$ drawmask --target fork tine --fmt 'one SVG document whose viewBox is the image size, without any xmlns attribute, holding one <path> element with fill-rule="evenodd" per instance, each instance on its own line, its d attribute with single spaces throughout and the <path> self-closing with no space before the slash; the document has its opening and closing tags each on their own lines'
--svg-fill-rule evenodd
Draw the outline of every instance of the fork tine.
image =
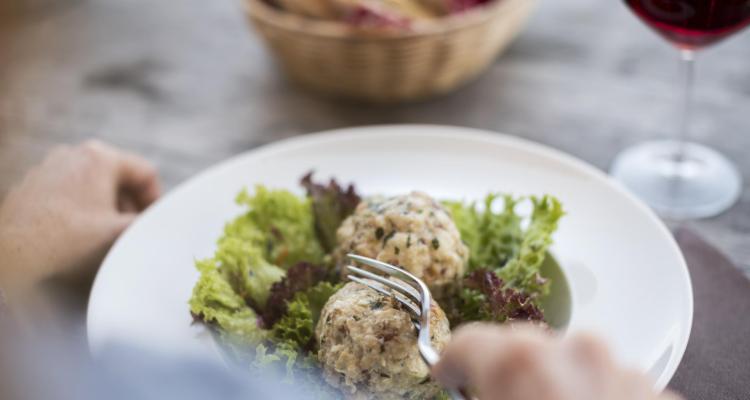
<svg viewBox="0 0 750 400">
<path fill-rule="evenodd" d="M 346 256 L 350 259 L 371 267 L 390 276 L 398 278 L 414 290 L 410 292 L 420 299 L 417 304 L 422 311 L 422 315 L 429 315 L 432 301 L 432 297 L 429 289 L 424 282 L 407 271 L 400 268 L 381 261 L 365 257 L 350 253 Z M 423 321 L 423 325 L 427 325 L 428 321 Z"/>
<path fill-rule="evenodd" d="M 422 328 L 419 333 L 419 337 L 418 344 L 420 348 L 420 353 L 425 361 L 429 365 L 434 365 L 440 357 L 430 343 L 430 320 L 432 301 L 432 297 L 428 287 L 425 283 L 407 271 L 395 266 L 376 260 L 354 254 L 346 255 L 352 260 L 371 267 L 389 276 L 398 278 L 418 292 L 420 301 L 416 304 L 420 310 L 420 324 Z"/>
<path fill-rule="evenodd" d="M 366 286 L 384 295 L 388 296 L 392 296 L 395 294 L 381 285 L 373 283 L 365 279 L 352 275 L 348 275 L 347 278 L 352 281 Z"/>
<path fill-rule="evenodd" d="M 420 289 L 419 280 L 415 276 L 408 272 L 399 268 L 393 266 L 387 263 L 354 254 L 348 254 L 347 257 L 360 263 L 376 269 L 389 275 L 398 277 L 406 283 L 418 290 Z"/>
<path fill-rule="evenodd" d="M 408 299 L 396 292 L 390 291 L 378 283 L 352 275 L 349 275 L 347 278 L 352 281 L 361 284 L 382 294 L 389 297 L 393 297 L 408 309 L 412 315 L 415 325 L 419 330 L 420 328 L 418 321 L 421 313 L 418 307 Z"/>
<path fill-rule="evenodd" d="M 403 285 L 396 281 L 390 280 L 381 276 L 354 266 L 347 266 L 347 268 L 350 272 L 368 279 L 376 281 L 383 285 L 388 287 L 408 297 L 416 303 L 414 304 L 421 304 L 422 300 L 422 296 L 414 290 L 414 288 L 404 282 Z"/>
<path fill-rule="evenodd" d="M 414 325 L 417 329 L 417 346 L 424 362 L 430 366 L 434 366 L 440 358 L 438 351 L 431 345 L 430 323 L 432 296 L 428 287 L 424 282 L 407 271 L 395 266 L 376 260 L 348 253 L 348 258 L 354 261 L 370 267 L 390 277 L 398 278 L 404 285 L 384 277 L 354 266 L 347 266 L 352 273 L 348 275 L 348 279 L 362 284 L 378 292 L 395 298 L 411 311 Z M 454 399 L 463 400 L 467 398 L 460 391 L 449 389 L 450 396 Z M 391 289 L 390 293 L 386 287 Z"/>
</svg>

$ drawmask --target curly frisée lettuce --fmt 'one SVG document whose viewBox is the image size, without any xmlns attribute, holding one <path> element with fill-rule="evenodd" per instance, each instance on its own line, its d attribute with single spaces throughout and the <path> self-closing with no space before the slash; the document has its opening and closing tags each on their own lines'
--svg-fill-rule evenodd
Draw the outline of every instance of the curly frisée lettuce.
<svg viewBox="0 0 750 400">
<path fill-rule="evenodd" d="M 508 285 L 523 291 L 530 296 L 547 295 L 549 288 L 549 282 L 540 275 L 540 270 L 552 241 L 552 235 L 557 229 L 558 223 L 564 212 L 561 203 L 555 198 L 551 196 L 544 196 L 540 198 L 531 197 L 533 209 L 529 225 L 524 232 L 518 250 L 510 260 L 496 271 L 501 279 L 505 280 Z"/>
<path fill-rule="evenodd" d="M 443 203 L 451 213 L 463 240 L 470 249 L 470 256 L 468 268 L 469 272 L 483 267 L 496 268 L 504 266 L 517 252 L 522 240 L 523 232 L 521 228 L 522 219 L 515 211 L 518 200 L 509 195 L 490 194 L 485 197 L 482 212 L 475 203 L 467 203 L 452 201 L 447 201 Z M 492 209 L 501 196 L 503 201 L 502 211 L 493 213 Z"/>
<path fill-rule="evenodd" d="M 243 190 L 237 197 L 237 203 L 248 208 L 246 212 L 227 224 L 213 257 L 195 262 L 201 277 L 194 288 L 189 304 L 193 316 L 213 329 L 236 358 L 253 359 L 253 365 L 285 364 L 290 374 L 300 359 L 298 355 L 301 339 L 292 336 L 291 317 L 278 323 L 271 329 L 266 329 L 260 316 L 267 308 L 267 301 L 273 290 L 287 275 L 287 271 L 292 265 L 322 262 L 324 254 L 315 234 L 310 201 L 283 190 L 269 190 L 262 186 L 257 186 L 253 195 Z M 317 280 L 297 290 L 310 290 L 310 295 L 297 295 L 288 305 L 295 315 L 305 314 L 309 318 L 296 320 L 295 324 L 314 324 L 313 315 L 319 315 L 319 309 L 333 290 L 324 285 L 316 286 Z"/>
<path fill-rule="evenodd" d="M 234 238 L 243 240 L 262 250 L 264 258 L 269 262 L 285 269 L 301 261 L 317 264 L 322 262 L 324 254 L 323 250 L 315 235 L 313 214 L 311 210 L 311 201 L 306 198 L 301 198 L 285 190 L 270 190 L 258 184 L 252 196 L 245 189 L 238 195 L 236 202 L 240 205 L 248 207 L 248 212 L 231 223 L 225 229 L 225 237 L 220 239 L 220 243 L 228 238 Z"/>
<path fill-rule="evenodd" d="M 194 288 L 192 297 L 189 302 L 191 311 L 195 318 L 206 322 L 217 327 L 223 338 L 236 342 L 242 342 L 248 344 L 256 344 L 265 339 L 267 333 L 257 328 L 257 313 L 247 305 L 246 301 L 235 289 L 232 284 L 231 272 L 220 270 L 214 260 L 205 260 L 197 262 L 197 267 L 201 274 L 201 278 Z"/>
<path fill-rule="evenodd" d="M 529 197 L 533 209 L 527 228 L 522 227 L 523 218 L 517 214 L 516 208 L 524 199 L 506 195 L 489 194 L 485 199 L 481 210 L 476 204 L 448 201 L 443 203 L 451 213 L 464 241 L 470 249 L 469 273 L 483 267 L 495 271 L 506 285 L 522 292 L 536 300 L 540 296 L 548 293 L 548 283 L 539 273 L 559 220 L 564 214 L 560 201 L 551 196 Z M 498 213 L 492 210 L 499 198 L 503 200 L 502 209 Z"/>
<path fill-rule="evenodd" d="M 328 299 L 343 285 L 339 284 L 332 284 L 328 282 L 321 282 L 305 291 L 297 293 L 293 299 L 288 304 L 288 311 L 272 328 L 273 336 L 284 343 L 291 344 L 294 348 L 312 350 L 313 348 L 313 338 L 315 326 L 320 316 L 322 310 Z"/>
</svg>

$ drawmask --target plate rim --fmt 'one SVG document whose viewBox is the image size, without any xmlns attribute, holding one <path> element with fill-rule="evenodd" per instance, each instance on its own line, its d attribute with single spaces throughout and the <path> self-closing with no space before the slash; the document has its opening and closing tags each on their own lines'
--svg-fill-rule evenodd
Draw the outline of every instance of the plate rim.
<svg viewBox="0 0 750 400">
<path fill-rule="evenodd" d="M 663 390 L 674 375 L 684 356 L 692 331 L 694 312 L 694 296 L 691 278 L 684 255 L 672 233 L 655 212 L 620 183 L 590 163 L 556 148 L 524 138 L 491 130 L 452 125 L 422 124 L 381 124 L 338 128 L 293 136 L 265 144 L 252 149 L 235 154 L 204 169 L 180 182 L 142 213 L 117 239 L 106 254 L 97 273 L 92 286 L 86 312 L 86 326 L 87 340 L 90 351 L 94 352 L 92 336 L 92 309 L 99 292 L 97 288 L 101 286 L 101 272 L 130 231 L 150 215 L 158 211 L 169 199 L 225 170 L 229 170 L 248 159 L 267 156 L 280 152 L 321 143 L 360 139 L 364 137 L 392 138 L 407 135 L 414 137 L 437 137 L 464 141 L 468 140 L 518 148 L 546 159 L 553 159 L 614 190 L 647 217 L 666 239 L 673 252 L 677 255 L 681 274 L 684 280 L 688 302 L 686 306 L 687 317 L 685 333 L 654 384 L 656 390 Z"/>
</svg>

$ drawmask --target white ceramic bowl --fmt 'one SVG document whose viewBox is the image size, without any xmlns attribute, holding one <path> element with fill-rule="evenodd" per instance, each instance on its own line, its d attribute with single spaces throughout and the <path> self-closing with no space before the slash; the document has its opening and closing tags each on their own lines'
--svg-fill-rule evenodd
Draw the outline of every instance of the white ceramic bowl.
<svg viewBox="0 0 750 400">
<path fill-rule="evenodd" d="M 423 126 L 390 126 L 349 129 L 281 141 L 230 159 L 185 182 L 154 205 L 118 240 L 105 260 L 94 285 L 88 313 L 88 335 L 93 352 L 108 341 L 122 341 L 163 352 L 180 352 L 215 357 L 217 350 L 202 330 L 192 327 L 187 302 L 198 276 L 193 260 L 211 256 L 224 224 L 241 211 L 232 201 L 241 188 L 259 183 L 300 192 L 298 178 L 312 168 L 322 177 L 335 176 L 345 182 L 353 181 L 365 194 L 393 194 L 419 189 L 439 198 L 479 199 L 492 190 L 521 194 L 552 194 L 561 199 L 567 212 L 555 237 L 554 251 L 570 289 L 569 315 L 558 315 L 566 332 L 591 331 L 603 336 L 621 362 L 651 374 L 658 389 L 664 388 L 674 373 L 686 347 L 692 321 L 692 293 L 688 271 L 680 251 L 665 225 L 643 204 L 600 171 L 572 157 L 543 146 L 500 134 L 453 127 Z"/>
</svg>

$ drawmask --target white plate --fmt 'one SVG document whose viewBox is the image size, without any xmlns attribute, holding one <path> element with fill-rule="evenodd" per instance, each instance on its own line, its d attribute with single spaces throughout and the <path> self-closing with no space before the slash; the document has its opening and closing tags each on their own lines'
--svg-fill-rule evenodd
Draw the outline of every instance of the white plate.
<svg viewBox="0 0 750 400">
<path fill-rule="evenodd" d="M 418 189 L 440 198 L 479 199 L 492 190 L 522 194 L 555 194 L 568 210 L 555 237 L 553 249 L 569 282 L 572 306 L 566 332 L 594 331 L 607 341 L 620 361 L 650 373 L 659 389 L 664 388 L 675 371 L 687 345 L 692 319 L 692 291 L 686 264 L 670 232 L 648 208 L 598 170 L 570 156 L 536 144 L 500 134 L 455 127 L 419 126 L 360 127 L 296 138 L 275 143 L 228 160 L 185 182 L 154 205 L 117 241 L 101 267 L 92 292 L 88 314 L 88 333 L 92 351 L 110 341 L 121 341 L 165 352 L 180 352 L 216 357 L 216 349 L 201 330 L 191 326 L 187 303 L 198 274 L 194 267 L 194 259 L 211 256 L 224 224 L 241 211 L 232 201 L 241 188 L 259 183 L 302 192 L 297 183 L 301 175 L 313 167 L 321 179 L 332 175 L 344 182 L 354 181 L 362 192 L 391 194 Z"/>
</svg>

